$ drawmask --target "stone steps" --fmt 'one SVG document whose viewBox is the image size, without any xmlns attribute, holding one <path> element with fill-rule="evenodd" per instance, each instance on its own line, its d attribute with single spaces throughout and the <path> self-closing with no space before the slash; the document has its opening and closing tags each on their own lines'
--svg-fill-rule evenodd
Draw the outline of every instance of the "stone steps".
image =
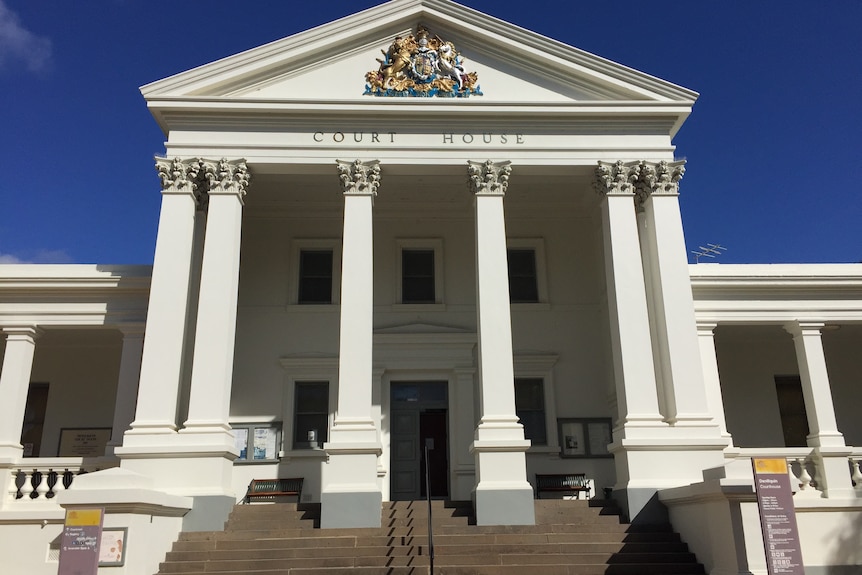
<svg viewBox="0 0 862 575">
<path fill-rule="evenodd" d="M 432 524 L 434 532 L 435 575 L 511 575 L 528 572 L 532 575 L 702 575 L 703 569 L 669 526 L 637 527 L 621 523 L 614 507 L 585 501 L 540 500 L 536 502 L 537 526 L 475 526 L 470 503 L 432 501 Z M 429 568 L 427 529 L 428 516 L 427 503 L 423 502 L 389 502 L 382 504 L 382 528 L 342 529 L 319 529 L 319 506 L 298 504 L 265 504 L 236 506 L 226 524 L 225 532 L 183 533 L 161 565 L 160 575 L 185 575 L 215 573 L 222 575 L 338 575 L 343 574 L 371 575 L 428 574 Z"/>
</svg>

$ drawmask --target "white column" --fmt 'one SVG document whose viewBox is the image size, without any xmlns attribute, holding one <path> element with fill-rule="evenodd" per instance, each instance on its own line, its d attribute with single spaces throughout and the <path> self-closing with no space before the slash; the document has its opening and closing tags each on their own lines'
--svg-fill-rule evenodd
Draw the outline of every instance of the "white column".
<svg viewBox="0 0 862 575">
<path fill-rule="evenodd" d="M 843 434 L 838 431 L 825 357 L 822 344 L 821 333 L 824 324 L 811 322 L 791 322 L 784 327 L 793 337 L 808 420 L 809 428 L 808 444 L 813 447 L 828 446 L 845 446 Z"/>
<path fill-rule="evenodd" d="M 337 166 L 345 197 L 343 232 L 341 308 L 339 343 L 339 373 L 337 410 L 328 442 L 323 446 L 329 458 L 323 470 L 321 501 L 321 527 L 380 527 L 382 492 L 378 481 L 377 460 L 383 450 L 372 412 L 373 271 L 373 200 L 380 182 L 379 162 L 350 162 L 337 161 Z"/>
<path fill-rule="evenodd" d="M 22 456 L 23 447 L 20 442 L 35 349 L 35 341 L 41 332 L 34 326 L 11 326 L 1 329 L 7 339 L 0 377 L 0 447 L 0 465 L 13 462 Z M 7 483 L 1 483 L 4 497 Z"/>
<path fill-rule="evenodd" d="M 115 449 L 122 445 L 124 433 L 130 426 L 134 418 L 143 349 L 144 331 L 144 326 L 140 325 L 119 327 L 123 335 L 123 340 L 115 403 L 112 432 L 112 436 L 106 447 L 106 456 L 113 456 Z"/>
<path fill-rule="evenodd" d="M 656 428 L 666 427 L 659 409 L 644 277 L 635 211 L 633 186 L 629 180 L 631 170 L 620 162 L 612 165 L 600 164 L 596 170 L 596 189 L 602 196 L 602 208 L 605 268 L 609 309 L 611 320 L 610 326 L 614 375 L 619 418 L 614 434 L 615 442 L 628 438 L 650 436 Z"/>
<path fill-rule="evenodd" d="M 635 167 L 635 189 L 644 210 L 646 241 L 652 286 L 651 312 L 656 331 L 660 370 L 665 402 L 665 418 L 676 427 L 687 427 L 683 432 L 689 439 L 695 434 L 705 438 L 718 437 L 718 426 L 709 413 L 697 334 L 693 299 L 678 198 L 678 183 L 684 173 L 683 162 L 651 164 L 640 162 Z M 702 428 L 700 432 L 690 428 Z"/>
<path fill-rule="evenodd" d="M 215 164 L 205 163 L 204 170 L 209 183 L 207 217 L 201 273 L 188 417 L 181 432 L 182 443 L 194 443 L 198 452 L 207 452 L 232 459 L 238 455 L 234 442 L 234 437 L 228 422 L 233 371 L 238 291 L 243 197 L 250 181 L 250 175 L 244 160 L 222 160 Z"/>
<path fill-rule="evenodd" d="M 526 452 L 530 445 L 515 412 L 514 375 L 505 222 L 503 202 L 511 170 L 510 162 L 488 162 L 468 162 L 468 171 L 474 196 L 478 342 L 478 368 L 480 419 L 471 449 L 476 461 L 477 484 L 475 491 L 476 518 L 479 525 L 535 524 L 535 513 L 532 488 L 526 478 Z"/>
<path fill-rule="evenodd" d="M 633 521 L 646 522 L 662 521 L 665 513 L 655 498 L 656 490 L 701 481 L 703 469 L 723 464 L 722 450 L 726 445 L 707 410 L 690 287 L 685 259 L 670 266 L 666 255 L 655 250 L 655 235 L 675 255 L 682 244 L 681 227 L 678 227 L 680 246 L 670 245 L 668 239 L 677 237 L 675 229 L 656 231 L 656 226 L 674 225 L 671 216 L 664 221 L 645 210 L 639 225 L 635 213 L 635 195 L 641 174 L 642 163 L 619 163 L 612 164 L 598 163 L 595 186 L 604 197 L 602 206 L 608 300 L 611 323 L 611 341 L 620 420 L 614 430 L 614 441 L 609 449 L 614 455 L 617 480 L 613 494 Z M 693 420 L 671 417 L 680 401 L 690 408 L 698 397 L 703 400 Z M 667 346 L 668 324 L 664 302 L 673 302 L 674 295 L 680 299 L 681 311 L 668 310 L 674 346 Z M 666 354 L 669 348 L 676 353 L 688 349 L 689 361 Z M 685 379 L 678 379 L 681 391 L 669 385 L 662 388 L 660 384 L 673 382 L 676 375 L 685 375 Z M 690 333 L 680 328 L 686 324 L 679 317 L 690 322 Z M 703 427 L 693 427 L 695 420 Z M 681 372 L 679 362 L 687 368 Z"/>
<path fill-rule="evenodd" d="M 847 461 L 852 452 L 846 445 L 843 435 L 838 429 L 821 335 L 824 323 L 795 321 L 784 325 L 785 329 L 793 336 L 809 427 L 808 445 L 814 448 L 813 458 L 815 463 L 817 486 L 825 498 L 855 498 L 856 494 L 853 487 Z"/>
<path fill-rule="evenodd" d="M 717 326 L 714 322 L 699 322 L 697 324 L 697 330 L 704 381 L 706 388 L 709 411 L 719 426 L 721 435 L 728 440 L 728 446 L 732 445 L 732 438 L 726 427 L 726 421 L 717 360 L 714 338 L 714 331 Z"/>
<path fill-rule="evenodd" d="M 125 435 L 123 446 L 115 449 L 116 455 L 138 455 L 161 450 L 176 430 L 177 405 L 184 358 L 183 354 L 188 312 L 189 283 L 197 201 L 197 187 L 203 183 L 199 178 L 200 166 L 199 160 L 185 161 L 156 158 L 156 165 L 162 184 L 162 202 L 151 283 L 135 418 Z"/>
</svg>

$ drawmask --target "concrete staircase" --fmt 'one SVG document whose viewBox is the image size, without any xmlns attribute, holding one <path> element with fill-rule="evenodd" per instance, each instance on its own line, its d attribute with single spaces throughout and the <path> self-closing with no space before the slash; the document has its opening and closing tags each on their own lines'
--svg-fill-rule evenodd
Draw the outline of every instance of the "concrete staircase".
<svg viewBox="0 0 862 575">
<path fill-rule="evenodd" d="M 475 526 L 469 502 L 433 501 L 434 573 L 440 575 L 697 575 L 705 571 L 669 526 L 642 528 L 621 523 L 615 508 L 604 502 L 537 500 L 535 526 Z M 383 504 L 383 527 L 376 529 L 318 529 L 319 506 L 296 504 L 236 505 L 223 532 L 183 533 L 161 565 L 160 574 L 183 575 L 218 573 L 222 575 L 426 575 L 429 571 L 426 501 L 388 502 Z"/>
</svg>

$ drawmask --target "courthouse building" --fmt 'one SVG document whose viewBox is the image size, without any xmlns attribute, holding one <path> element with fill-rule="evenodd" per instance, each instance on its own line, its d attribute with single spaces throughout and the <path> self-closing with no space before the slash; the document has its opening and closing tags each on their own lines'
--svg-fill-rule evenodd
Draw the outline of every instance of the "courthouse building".
<svg viewBox="0 0 862 575">
<path fill-rule="evenodd" d="M 154 266 L 66 265 L 0 265 L 0 486 L 0 554 L 15 573 L 56 574 L 56 550 L 65 510 L 80 505 L 105 507 L 105 526 L 128 528 L 128 556 L 116 573 L 151 574 L 180 531 L 218 529 L 254 478 L 302 477 L 302 502 L 320 503 L 322 528 L 380 526 L 382 502 L 419 499 L 426 494 L 419 448 L 433 438 L 431 496 L 473 502 L 478 525 L 533 524 L 535 474 L 583 473 L 591 480 L 591 497 L 613 497 L 632 522 L 670 521 L 710 573 L 766 573 L 750 458 L 768 456 L 788 460 L 804 557 L 812 574 L 859 561 L 862 498 L 862 265 L 689 265 L 677 196 L 688 193 L 672 139 L 693 109 L 696 93 L 445 0 L 393 0 L 365 11 L 142 87 L 143 97 L 167 139 L 149 193 L 162 193 Z"/>
</svg>

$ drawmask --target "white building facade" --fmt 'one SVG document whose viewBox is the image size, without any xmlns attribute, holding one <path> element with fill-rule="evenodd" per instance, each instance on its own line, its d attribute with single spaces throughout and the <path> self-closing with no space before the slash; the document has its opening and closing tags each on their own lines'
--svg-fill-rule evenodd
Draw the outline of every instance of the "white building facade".
<svg viewBox="0 0 862 575">
<path fill-rule="evenodd" d="M 148 106 L 166 135 L 165 154 L 155 162 L 163 197 L 153 266 L 0 266 L 0 327 L 3 333 L 0 396 L 0 552 L 29 573 L 56 573 L 56 543 L 66 508 L 104 506 L 107 526 L 129 528 L 128 560 L 116 573 L 151 574 L 180 531 L 218 529 L 252 478 L 303 477 L 302 502 L 321 503 L 321 527 L 380 526 L 382 501 L 435 497 L 473 501 L 479 525 L 532 524 L 535 474 L 586 473 L 597 497 L 614 497 L 634 523 L 671 521 L 711 574 L 766 573 L 750 460 L 754 456 L 784 457 L 790 462 L 807 573 L 850 571 L 860 559 L 862 427 L 857 410 L 862 401 L 862 265 L 688 265 L 678 199 L 686 168 L 674 156 L 673 137 L 689 114 L 698 94 L 444 0 L 393 0 L 375 8 L 143 87 Z M 426 487 L 419 453 L 427 438 L 434 439 L 432 483 Z"/>
</svg>

